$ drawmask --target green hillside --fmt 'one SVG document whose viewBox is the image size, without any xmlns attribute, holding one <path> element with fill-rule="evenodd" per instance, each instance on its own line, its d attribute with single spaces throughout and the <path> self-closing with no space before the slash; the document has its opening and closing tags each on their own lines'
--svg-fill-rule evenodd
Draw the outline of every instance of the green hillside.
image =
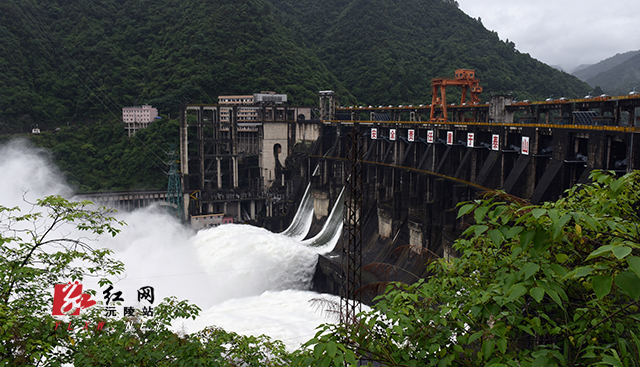
<svg viewBox="0 0 640 367">
<path fill-rule="evenodd" d="M 614 66 L 607 70 L 601 72 L 594 76 L 587 79 L 588 84 L 594 86 L 600 86 L 602 90 L 611 95 L 622 95 L 627 94 L 635 88 L 640 89 L 640 52 L 636 52 L 634 56 L 619 64 Z"/>
<path fill-rule="evenodd" d="M 541 100 L 551 95 L 571 97 L 581 96 L 589 90 L 587 85 L 576 78 L 533 59 L 527 54 L 520 53 L 512 42 L 501 41 L 496 33 L 486 29 L 480 21 L 469 17 L 449 1 L 433 0 L 429 1 L 409 0 L 398 1 L 380 0 L 333 0 L 322 2 L 315 0 L 272 0 L 277 7 L 286 10 L 297 33 L 301 33 L 322 61 L 351 92 L 360 103 L 375 104 L 421 103 L 430 99 L 432 77 L 452 77 L 456 68 L 474 68 L 485 90 L 483 99 L 487 100 L 490 93 L 512 93 L 521 99 Z"/>
<path fill-rule="evenodd" d="M 347 95 L 335 78 L 310 50 L 297 43 L 293 33 L 277 21 L 271 3 L 261 0 L 224 1 L 166 0 L 149 1 L 99 0 L 10 0 L 0 6 L 0 66 L 3 76 L 0 82 L 0 121 L 5 131 L 25 130 L 35 123 L 49 125 L 69 121 L 95 120 L 106 113 L 119 116 L 121 107 L 141 103 L 151 103 L 164 114 L 177 113 L 180 103 L 215 103 L 219 94 L 251 93 L 262 90 L 272 90 L 288 94 L 294 104 L 316 104 L 317 90 L 333 88 Z"/>
<path fill-rule="evenodd" d="M 176 113 L 180 103 L 215 103 L 217 95 L 272 90 L 289 94 L 293 104 L 316 104 L 316 92 L 321 89 L 337 89 L 344 103 L 417 103 L 429 100 L 431 79 L 438 76 L 451 76 L 456 68 L 474 68 L 481 79 L 486 94 L 512 92 L 522 99 L 543 99 L 551 94 L 571 97 L 587 93 L 588 87 L 573 77 L 543 64 L 516 50 L 513 43 L 500 41 L 497 34 L 486 29 L 479 20 L 470 18 L 454 5 L 445 1 L 391 0 L 254 0 L 230 1 L 160 0 L 155 1 L 93 0 L 8 0 L 0 8 L 0 64 L 3 74 L 0 84 L 0 122 L 4 131 L 26 131 L 34 124 L 54 125 L 69 122 L 94 121 L 106 114 L 117 117 L 122 106 L 150 102 L 164 114 Z"/>
</svg>

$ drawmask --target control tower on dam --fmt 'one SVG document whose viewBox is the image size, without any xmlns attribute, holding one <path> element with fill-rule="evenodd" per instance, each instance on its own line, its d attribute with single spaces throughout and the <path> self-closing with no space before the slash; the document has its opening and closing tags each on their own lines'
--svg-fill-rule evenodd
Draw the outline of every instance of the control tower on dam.
<svg viewBox="0 0 640 367">
<path fill-rule="evenodd" d="M 245 96 L 219 96 L 220 103 L 215 105 L 183 105 L 180 114 L 180 170 L 185 209 L 188 214 L 187 220 L 205 215 L 222 215 L 233 218 L 233 222 L 250 222 L 262 218 L 274 218 L 270 225 L 274 230 L 285 229 L 295 208 L 294 202 L 303 184 L 299 174 L 292 173 L 292 161 L 303 151 L 308 150 L 320 137 L 321 123 L 317 118 L 317 107 L 294 107 L 286 104 L 286 96 L 268 92 Z"/>
</svg>

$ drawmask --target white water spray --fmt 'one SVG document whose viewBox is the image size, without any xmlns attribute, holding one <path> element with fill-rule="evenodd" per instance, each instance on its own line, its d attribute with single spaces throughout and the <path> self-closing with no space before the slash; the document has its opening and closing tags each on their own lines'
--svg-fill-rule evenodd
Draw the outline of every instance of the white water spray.
<svg viewBox="0 0 640 367">
<path fill-rule="evenodd" d="M 196 234 L 159 210 L 146 209 L 128 213 L 118 213 L 118 218 L 128 223 L 115 238 L 104 236 L 93 247 L 111 247 L 126 266 L 126 275 L 121 279 L 114 279 L 114 289 L 123 291 L 126 305 L 134 305 L 136 290 L 143 286 L 154 286 L 157 300 L 171 295 L 195 303 L 203 309 L 201 317 L 194 322 L 183 324 L 190 333 L 211 324 L 240 333 L 257 335 L 264 334 L 283 340 L 289 348 L 294 349 L 315 334 L 315 327 L 322 323 L 331 321 L 309 303 L 310 299 L 317 298 L 319 294 L 308 291 L 319 253 L 331 251 L 342 225 L 336 225 L 333 231 L 320 231 L 330 242 L 323 245 L 317 236 L 310 242 L 301 243 L 297 238 L 306 236 L 312 218 L 306 205 L 301 204 L 298 235 L 289 237 L 246 225 L 226 225 L 201 231 Z M 32 202 L 47 195 L 57 194 L 69 197 L 72 191 L 66 184 L 43 150 L 36 149 L 23 141 L 0 145 L 0 168 L 9 179 L 0 180 L 0 205 L 25 207 L 23 196 Z M 338 212 L 342 205 L 335 205 L 331 218 L 343 218 Z M 91 287 L 91 280 L 85 280 L 88 288 L 98 290 L 97 286 Z"/>
</svg>

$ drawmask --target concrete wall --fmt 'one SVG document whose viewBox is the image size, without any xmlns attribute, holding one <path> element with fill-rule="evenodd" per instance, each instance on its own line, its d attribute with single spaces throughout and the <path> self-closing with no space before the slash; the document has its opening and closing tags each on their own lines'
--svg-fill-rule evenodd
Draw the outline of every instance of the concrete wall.
<svg viewBox="0 0 640 367">
<path fill-rule="evenodd" d="M 282 177 L 276 176 L 276 158 L 283 167 L 290 148 L 288 143 L 289 129 L 290 122 L 263 122 L 263 138 L 261 144 L 260 165 L 263 174 L 265 186 L 269 187 L 278 179 L 282 180 Z M 280 152 L 276 155 L 274 152 L 276 145 L 280 145 Z"/>
<path fill-rule="evenodd" d="M 300 142 L 302 141 L 309 142 L 313 142 L 320 138 L 321 130 L 321 124 L 316 121 L 313 122 L 304 120 L 306 121 L 298 121 L 296 124 L 296 142 Z"/>
</svg>

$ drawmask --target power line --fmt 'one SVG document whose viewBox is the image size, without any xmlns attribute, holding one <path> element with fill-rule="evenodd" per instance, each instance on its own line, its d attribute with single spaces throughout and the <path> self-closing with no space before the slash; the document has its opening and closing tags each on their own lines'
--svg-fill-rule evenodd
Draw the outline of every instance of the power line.
<svg viewBox="0 0 640 367">
<path fill-rule="evenodd" d="M 113 109 L 121 111 L 116 102 L 108 95 L 104 91 L 101 85 L 94 80 L 90 75 L 80 76 L 76 70 L 79 69 L 78 65 L 71 65 L 75 60 L 62 43 L 53 33 L 42 20 L 36 7 L 30 0 L 24 0 L 25 7 L 21 6 L 19 1 L 14 1 L 15 8 L 20 14 L 22 18 L 30 23 L 29 26 L 25 25 L 36 37 L 34 37 L 41 46 L 45 49 L 49 48 L 52 54 L 58 56 L 64 65 L 69 71 L 82 85 L 89 92 L 87 100 L 91 103 L 91 96 L 94 95 L 106 112 L 112 116 L 115 121 L 120 121 L 119 115 L 114 113 Z M 133 135 L 135 141 L 138 141 L 144 149 L 140 152 L 154 165 L 162 170 L 164 167 L 164 160 L 157 154 L 137 136 Z M 115 123 L 108 120 L 107 121 L 115 126 Z M 150 153 L 154 156 L 151 157 L 146 153 Z M 107 106 L 108 102 L 112 107 Z"/>
<path fill-rule="evenodd" d="M 405 49 L 406 46 L 413 35 L 417 25 L 421 23 L 426 15 L 431 6 L 435 0 L 430 1 L 426 0 L 423 3 L 422 12 L 420 16 L 418 22 L 413 22 L 411 29 L 401 47 L 401 49 Z M 398 63 L 398 57 L 395 57 L 393 63 L 386 74 L 391 79 L 391 73 L 394 69 Z M 373 100 L 375 101 L 378 97 L 380 93 L 380 88 L 378 88 L 374 96 Z"/>
</svg>

